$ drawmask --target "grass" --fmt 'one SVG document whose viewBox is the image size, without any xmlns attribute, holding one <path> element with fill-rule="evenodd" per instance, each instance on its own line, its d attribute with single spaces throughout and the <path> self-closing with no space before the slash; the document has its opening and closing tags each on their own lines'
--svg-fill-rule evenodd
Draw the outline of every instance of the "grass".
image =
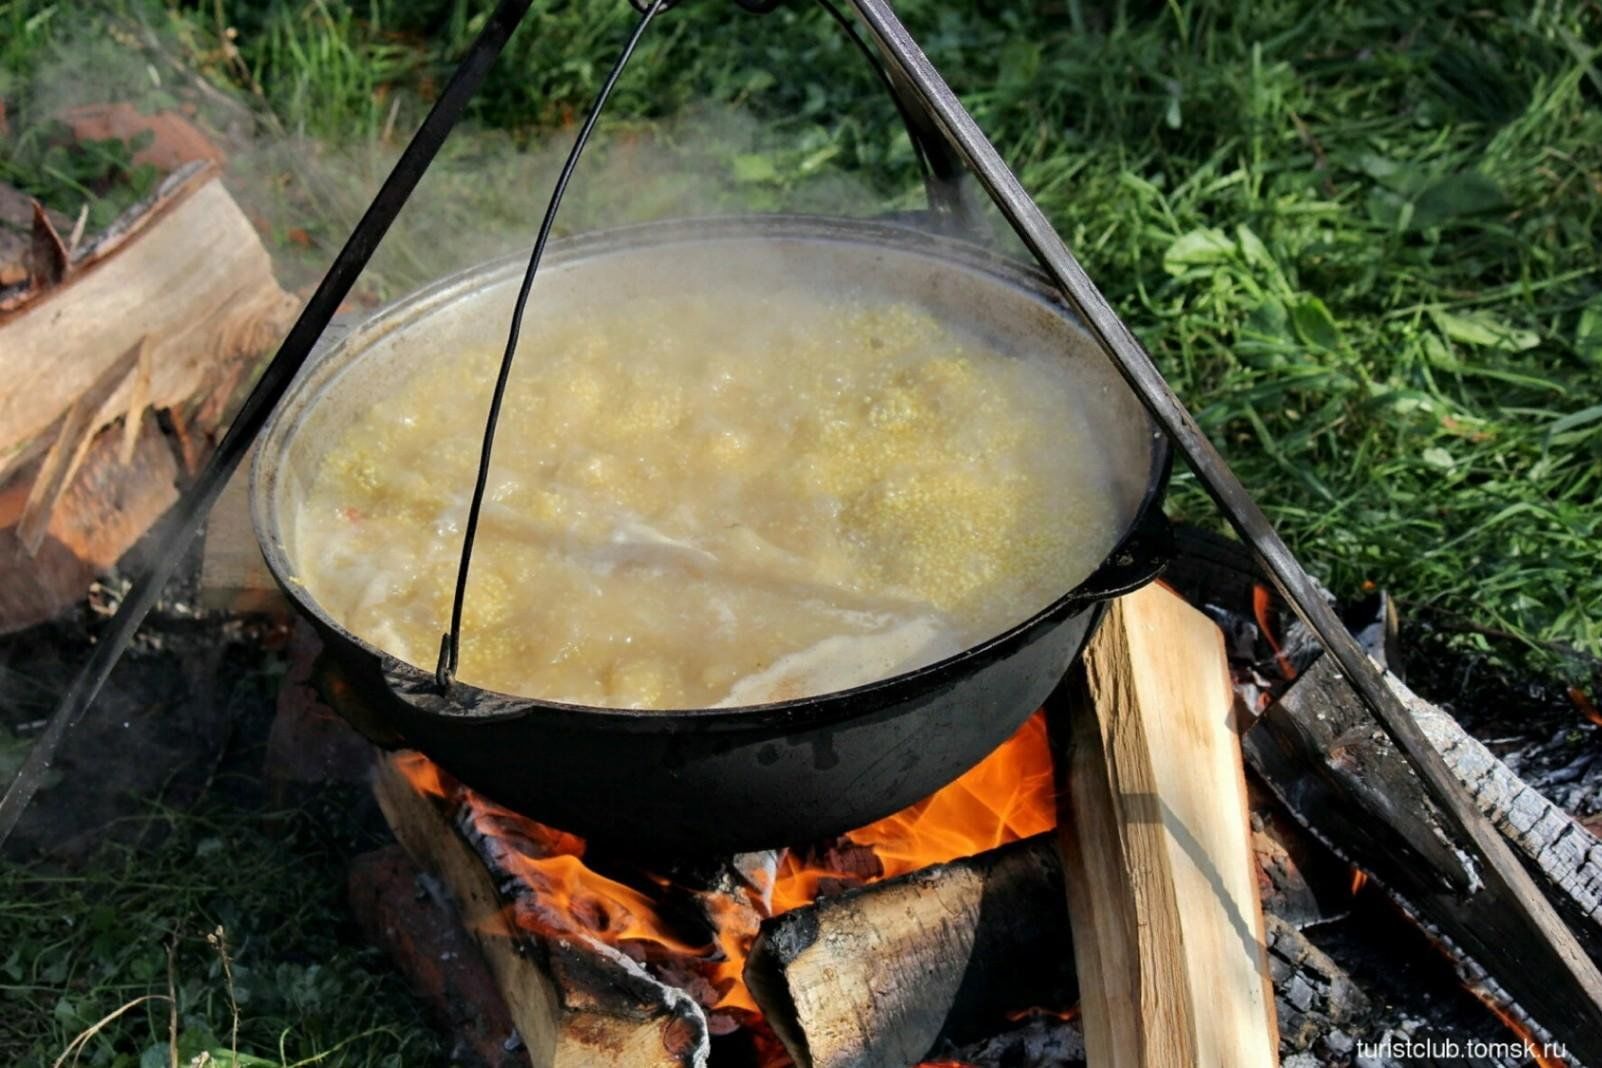
<svg viewBox="0 0 1602 1068">
<path fill-rule="evenodd" d="M 46 1068 L 81 1035 L 119 1008 L 133 1006 L 82 1044 L 80 1064 L 120 1068 L 163 1068 L 175 1051 L 184 1066 L 205 1052 L 214 1064 L 258 1068 L 323 1064 L 392 1068 L 444 1062 L 444 1049 L 378 951 L 360 948 L 360 937 L 345 930 L 344 877 L 348 844 L 330 829 L 346 826 L 330 797 L 320 805 L 262 813 L 219 798 L 188 812 L 152 810 L 130 818 L 143 826 L 145 847 L 110 846 L 80 872 L 6 864 L 0 871 L 0 1059 L 17 1068 Z"/>
<path fill-rule="evenodd" d="M 210 642 L 230 642 L 209 704 L 218 720 L 200 729 L 229 740 L 220 754 L 198 740 L 162 787 L 163 796 L 192 799 L 187 809 L 135 798 L 111 825 L 98 829 L 70 807 L 76 794 L 39 804 L 27 840 L 101 841 L 85 855 L 69 844 L 66 859 L 0 864 L 0 1063 L 12 1068 L 51 1068 L 58 1062 L 124 1068 L 167 1068 L 174 1063 L 269 1068 L 318 1064 L 384 1068 L 446 1062 L 442 1042 L 381 952 L 368 947 L 345 903 L 349 858 L 389 839 L 363 786 L 335 783 L 309 790 L 290 786 L 295 802 L 274 802 L 259 777 L 284 669 L 281 658 L 261 650 L 266 631 L 228 638 L 212 629 L 203 638 L 182 628 L 156 629 L 161 650 L 136 653 L 112 678 L 165 679 L 179 690 Z M 54 653 L 70 648 L 71 626 L 28 639 L 32 662 L 6 650 L 7 665 L 34 664 L 38 676 L 0 668 L 0 781 L 9 782 L 27 751 L 15 727 L 47 714 L 65 680 Z M 159 754 L 181 743 L 172 716 L 187 716 L 181 693 L 164 698 L 161 685 L 122 691 L 133 751 Z M 94 775 L 97 763 L 119 757 L 77 745 L 78 775 Z M 106 764 L 101 791 L 133 781 Z"/>
<path fill-rule="evenodd" d="M 906 19 L 1302 557 L 1338 594 L 1382 584 L 1416 614 L 1514 636 L 1544 667 L 1565 666 L 1552 649 L 1602 655 L 1602 572 L 1592 564 L 1602 532 L 1602 388 L 1602 287 L 1595 255 L 1602 233 L 1602 15 L 1594 2 L 1496 3 L 1419 15 L 1402 1 L 1087 5 L 965 7 L 908 0 Z M 900 208 L 918 203 L 914 161 L 867 69 L 818 10 L 800 2 L 761 19 L 710 4 L 682 5 L 647 39 L 617 96 L 609 129 L 674 131 L 651 142 L 674 166 L 600 172 L 568 223 L 614 222 L 674 201 L 665 171 L 695 167 L 699 204 L 771 207 L 824 203 L 846 174 L 864 202 Z M 141 17 L 217 85 L 268 107 L 283 132 L 345 146 L 405 135 L 481 22 L 488 5 L 458 0 L 284 0 L 130 8 L 125 0 L 117 18 Z M 632 17 L 625 4 L 538 4 L 472 108 L 477 135 L 453 147 L 473 178 L 475 145 L 539 148 L 583 108 Z M 61 3 L 0 1 L 0 91 L 26 116 L 28 78 L 70 32 Z M 448 199 L 521 234 L 542 203 L 542 182 L 512 169 Z M 388 294 L 450 267 L 430 240 L 380 287 Z M 322 264 L 351 212 L 330 223 L 301 202 Z M 1191 482 L 1180 480 L 1173 511 L 1197 519 L 1211 510 Z"/>
<path fill-rule="evenodd" d="M 1402 0 L 978 5 L 903 0 L 903 16 L 1305 562 L 1340 595 L 1387 586 L 1411 614 L 1542 670 L 1592 676 L 1602 648 L 1602 265 L 1602 8 L 1593 0 L 1490 1 L 1420 11 Z M 252 176 L 279 198 L 263 210 L 288 265 L 313 274 L 348 228 L 373 171 L 390 158 L 481 22 L 488 0 L 226 0 L 162 5 L 119 0 L 89 13 L 59 0 L 0 0 L 0 88 L 13 132 L 0 141 L 0 165 L 23 168 L 29 127 L 63 92 L 62 67 L 98 73 L 80 93 L 110 85 L 150 106 L 172 99 L 174 74 L 141 52 L 141 26 L 174 58 L 258 116 L 263 140 L 293 142 L 297 159 Z M 673 9 L 639 51 L 578 186 L 567 226 L 595 225 L 694 206 L 906 208 L 920 203 L 913 158 L 868 70 L 818 10 L 801 1 L 759 19 L 712 0 Z M 522 238 L 543 204 L 551 157 L 597 85 L 632 16 L 625 3 L 541 2 L 474 104 L 470 122 L 367 281 L 388 295 Z M 85 925 L 96 900 L 132 902 L 131 932 L 55 932 L 66 973 L 7 982 L 103 991 L 96 999 L 72 995 L 60 1021 L 47 992 L 23 994 L 48 1018 L 25 1032 L 32 1049 L 47 1049 L 119 998 L 164 989 L 156 931 L 187 931 L 180 962 L 207 975 L 187 1003 L 220 1035 L 219 983 L 201 936 L 220 917 L 212 898 L 234 894 L 270 909 L 281 893 L 331 904 L 293 874 L 303 855 L 263 840 L 266 869 L 184 861 L 181 844 L 152 864 L 181 890 L 154 912 L 132 873 L 59 884 L 59 913 Z M 377 1027 L 360 1056 L 349 1046 L 325 1063 L 415 1062 L 404 1011 L 365 1007 L 347 995 L 295 1036 L 285 1061 Z M 241 1046 L 270 1059 L 296 1011 L 269 1001 L 250 1004 Z M 145 1004 L 114 1023 L 85 1057 L 107 1064 L 112 1033 L 159 1045 L 161 1005 Z M 309 915 L 304 929 L 235 938 L 243 961 L 293 959 L 295 939 L 321 937 Z M 1197 520 L 1213 513 L 1192 480 L 1178 480 L 1170 511 Z M 3 900 L 37 901 L 47 887 L 13 870 Z M 48 910 L 17 905 L 4 922 L 49 925 Z M 52 187 L 53 206 L 75 216 L 83 193 Z M 215 814 L 217 833 L 251 834 Z M 338 977 L 367 990 L 360 968 Z"/>
</svg>

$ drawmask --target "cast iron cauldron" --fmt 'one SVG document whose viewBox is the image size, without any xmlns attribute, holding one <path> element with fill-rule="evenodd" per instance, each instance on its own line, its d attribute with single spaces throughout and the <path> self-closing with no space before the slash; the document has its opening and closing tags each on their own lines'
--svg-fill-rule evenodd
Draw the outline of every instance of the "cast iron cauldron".
<svg viewBox="0 0 1602 1068">
<path fill-rule="evenodd" d="M 643 711 L 585 707 L 516 697 L 457 683 L 441 695 L 431 670 L 402 662 L 337 624 L 297 580 L 295 517 L 323 455 L 347 426 L 420 366 L 472 346 L 501 346 L 522 264 L 521 256 L 468 270 L 386 308 L 349 332 L 330 334 L 286 396 L 259 440 L 250 487 L 254 522 L 269 567 L 292 601 L 316 626 L 365 701 L 341 711 L 379 745 L 417 747 L 471 787 L 526 815 L 596 840 L 650 853 L 706 856 L 810 841 L 872 822 L 929 794 L 974 765 L 1020 726 L 1057 684 L 1101 617 L 1101 601 L 1151 581 L 1167 558 L 1168 528 L 1159 508 L 1169 469 L 1168 443 L 1042 274 L 971 245 L 886 222 L 803 216 L 766 216 L 653 224 L 579 237 L 550 247 L 534 289 L 530 315 L 595 315 L 634 296 L 696 286 L 716 293 L 720 278 L 762 283 L 779 300 L 790 287 L 819 285 L 914 303 L 997 340 L 1003 350 L 1052 354 L 1077 365 L 1101 447 L 1118 460 L 1108 503 L 1123 538 L 1099 568 L 1045 609 L 974 648 L 906 674 L 821 696 L 739 709 Z"/>
</svg>

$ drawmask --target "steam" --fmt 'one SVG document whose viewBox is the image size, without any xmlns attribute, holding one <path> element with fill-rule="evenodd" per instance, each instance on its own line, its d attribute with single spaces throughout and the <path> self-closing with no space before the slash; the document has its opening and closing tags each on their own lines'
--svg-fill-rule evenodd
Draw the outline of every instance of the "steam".
<svg viewBox="0 0 1602 1068">
<path fill-rule="evenodd" d="M 226 67 L 229 62 L 148 24 L 117 22 L 111 34 L 69 36 L 23 85 L 5 87 L 15 128 L 76 106 L 125 100 L 143 111 L 175 110 L 186 115 L 222 148 L 228 159 L 223 181 L 262 235 L 284 287 L 304 292 L 323 274 L 426 111 L 427 102 L 397 92 L 382 131 L 372 138 L 333 144 L 284 127 L 247 93 L 223 89 L 195 69 L 196 59 Z M 708 103 L 660 121 L 645 122 L 613 109 L 604 116 L 563 204 L 557 235 L 665 218 L 783 210 L 865 215 L 922 205 L 917 189 L 890 200 L 836 164 L 833 145 L 798 144 L 794 132 L 775 130 L 736 108 Z M 530 246 L 560 164 L 571 143 L 572 129 L 555 131 L 528 143 L 463 121 L 456 129 L 376 254 L 356 291 L 365 304 L 392 299 L 451 272 Z"/>
<path fill-rule="evenodd" d="M 773 137 L 749 116 L 730 108 L 707 106 L 662 122 L 603 121 L 564 200 L 556 229 L 557 236 L 660 219 L 775 210 L 808 210 L 870 215 L 885 208 L 865 183 L 841 172 L 822 169 L 791 185 L 778 180 L 750 180 L 748 160 L 765 160 Z M 439 277 L 498 256 L 529 249 L 572 134 L 559 131 L 530 146 L 517 146 L 503 133 L 464 126 L 455 131 L 374 258 L 362 286 L 382 299 L 391 299 Z M 300 286 L 313 282 L 366 206 L 401 150 L 399 134 L 394 142 L 333 146 L 301 138 L 259 140 L 233 159 L 228 181 L 238 200 L 274 234 L 305 234 L 315 245 L 298 253 L 291 247 L 274 249 L 285 285 Z"/>
</svg>

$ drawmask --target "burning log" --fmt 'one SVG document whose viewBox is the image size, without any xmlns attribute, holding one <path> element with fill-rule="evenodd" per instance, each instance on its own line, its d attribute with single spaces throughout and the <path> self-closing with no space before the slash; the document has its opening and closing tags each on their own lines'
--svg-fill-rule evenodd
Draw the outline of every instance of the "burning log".
<svg viewBox="0 0 1602 1068">
<path fill-rule="evenodd" d="M 1551 944 L 1490 887 L 1462 884 L 1463 863 L 1419 780 L 1330 662 L 1320 659 L 1246 733 L 1243 746 L 1255 770 L 1308 829 L 1346 859 L 1374 877 L 1404 910 L 1421 922 L 1457 962 L 1464 977 L 1481 996 L 1506 1008 L 1516 1023 L 1530 1026 L 1539 1041 L 1555 1037 L 1581 1062 L 1602 1065 L 1602 1035 L 1586 1023 L 1595 1011 L 1584 991 L 1565 981 L 1568 970 L 1557 964 Z M 1598 927 L 1599 878 L 1602 873 L 1602 842 L 1529 788 L 1451 720 L 1392 681 L 1394 687 L 1482 810 L 1522 854 L 1591 956 L 1602 956 L 1602 931 Z"/>
<path fill-rule="evenodd" d="M 456 1038 L 451 1063 L 488 1068 L 517 1068 L 528 1060 L 511 1039 L 514 1028 L 504 1002 L 482 958 L 476 953 L 448 902 L 442 900 L 431 880 L 423 878 L 401 846 L 391 845 L 355 858 L 348 875 L 348 897 L 355 916 L 369 942 L 385 949 L 411 981 L 415 993 L 427 1002 L 434 1018 Z"/>
<path fill-rule="evenodd" d="M 1039 1005 L 1069 1008 L 1077 999 L 1069 932 L 1062 910 L 1062 872 L 1047 838 L 1040 836 L 829 898 L 766 921 L 753 947 L 744 977 L 768 1022 L 801 1068 L 899 1068 L 920 1061 L 940 1042 L 963 1043 L 994 1030 L 1008 1012 Z"/>
<path fill-rule="evenodd" d="M 904 1065 L 964 1043 L 1030 1007 L 1046 1006 L 1051 1016 L 1074 1004 L 1078 987 L 1059 848 L 1049 832 L 975 857 L 936 866 L 788 912 L 764 923 L 745 976 L 766 1017 L 799 1065 Z M 1372 1010 L 1368 998 L 1341 966 L 1317 948 L 1287 919 L 1265 912 L 1267 961 L 1283 1055 L 1307 1050 L 1333 1033 L 1360 1034 Z"/>
<path fill-rule="evenodd" d="M 1243 1068 L 1276 1064 L 1277 1035 L 1256 872 L 1249 837 L 1244 775 L 1236 731 L 1233 694 L 1221 633 L 1213 623 L 1165 587 L 1153 586 L 1118 599 L 1050 707 L 1060 758 L 1060 833 L 1089 1061 L 1104 1068 L 1147 1066 Z"/>
<path fill-rule="evenodd" d="M 0 633 L 49 618 L 83 594 L 94 575 L 109 568 L 175 499 L 179 470 L 147 450 L 163 445 L 183 470 L 194 470 L 248 365 L 285 324 L 295 302 L 276 285 L 268 256 L 252 227 L 217 179 L 216 165 L 197 161 L 173 173 L 150 198 L 128 210 L 108 231 L 75 247 L 60 238 L 48 216 L 36 211 L 32 267 L 26 286 L 11 285 L 0 299 L 0 493 L 22 505 L 8 511 L 0 539 L 14 546 L 0 557 Z M 163 412 L 164 428 L 146 416 Z"/>
<path fill-rule="evenodd" d="M 672 1068 L 704 1068 L 710 1049 L 705 1015 L 688 995 L 653 978 L 634 960 L 616 948 L 576 933 L 533 931 L 516 922 L 519 888 L 518 867 L 527 860 L 504 837 L 483 834 L 463 806 L 443 790 L 423 791 L 399 767 L 405 755 L 380 760 L 374 791 L 393 831 L 419 867 L 441 879 L 456 901 L 461 918 L 490 966 L 535 1068 L 578 1068 L 598 1064 Z"/>
<path fill-rule="evenodd" d="M 1514 845 L 1540 875 L 1560 912 L 1592 956 L 1602 958 L 1602 841 L 1558 806 L 1527 784 L 1450 716 L 1412 693 L 1404 684 L 1394 686 L 1432 744 L 1440 750 L 1449 768 L 1466 786 L 1480 809 Z"/>
</svg>

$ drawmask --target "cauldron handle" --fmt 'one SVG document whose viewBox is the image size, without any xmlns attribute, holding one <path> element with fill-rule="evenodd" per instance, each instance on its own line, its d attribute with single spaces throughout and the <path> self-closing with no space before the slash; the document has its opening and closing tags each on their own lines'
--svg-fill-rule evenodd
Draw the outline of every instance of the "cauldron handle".
<svg viewBox="0 0 1602 1068">
<path fill-rule="evenodd" d="M 1072 592 L 1075 600 L 1086 605 L 1111 599 L 1133 591 L 1152 582 L 1165 570 L 1177 553 L 1172 527 L 1161 508 L 1151 506 L 1142 513 L 1131 530 L 1093 573 Z"/>
<path fill-rule="evenodd" d="M 951 236 L 986 245 L 988 232 L 972 194 L 972 183 L 965 165 L 949 140 L 941 132 L 915 89 L 897 69 L 887 66 L 880 55 L 832 0 L 817 1 L 859 50 L 890 96 L 901 118 L 921 171 L 928 205 L 922 212 L 896 213 L 891 217 L 911 215 L 922 225 Z M 780 0 L 735 0 L 741 7 L 758 14 L 778 8 Z"/>
</svg>

